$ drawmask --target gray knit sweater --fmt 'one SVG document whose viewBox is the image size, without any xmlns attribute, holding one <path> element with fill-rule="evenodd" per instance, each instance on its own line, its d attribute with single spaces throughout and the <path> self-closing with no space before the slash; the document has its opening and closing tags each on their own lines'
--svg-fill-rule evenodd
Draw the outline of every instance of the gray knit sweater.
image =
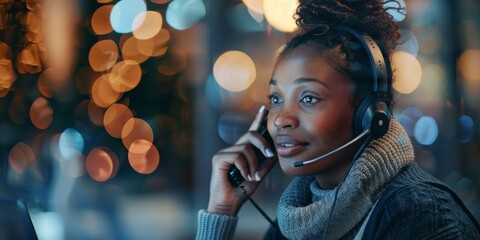
<svg viewBox="0 0 480 240">
<path fill-rule="evenodd" d="M 327 239 L 354 238 L 371 209 L 387 184 L 406 166 L 414 161 L 414 151 L 408 136 L 402 126 L 392 119 L 388 132 L 382 138 L 372 141 L 367 147 L 362 154 L 355 162 L 348 176 L 338 190 L 338 196 L 332 215 L 326 237 Z M 280 229 L 283 235 L 289 239 L 319 239 L 323 237 L 324 229 L 334 201 L 334 190 L 322 190 L 318 186 L 313 176 L 307 177 L 296 177 L 286 189 L 281 197 L 277 211 L 277 217 Z M 198 217 L 197 239 L 232 239 L 234 234 L 238 219 L 237 217 L 212 214 L 200 209 Z"/>
</svg>

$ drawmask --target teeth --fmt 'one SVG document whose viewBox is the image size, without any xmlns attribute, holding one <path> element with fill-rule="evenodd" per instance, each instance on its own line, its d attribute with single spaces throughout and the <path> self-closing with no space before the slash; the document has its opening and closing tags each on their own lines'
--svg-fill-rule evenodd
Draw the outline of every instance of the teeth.
<svg viewBox="0 0 480 240">
<path fill-rule="evenodd" d="M 284 147 L 294 147 L 294 144 L 280 144 Z"/>
</svg>

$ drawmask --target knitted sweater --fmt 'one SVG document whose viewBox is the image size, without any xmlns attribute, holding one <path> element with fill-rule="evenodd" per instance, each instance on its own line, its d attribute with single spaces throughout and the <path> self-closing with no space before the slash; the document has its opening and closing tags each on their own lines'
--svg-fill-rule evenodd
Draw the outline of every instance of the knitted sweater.
<svg viewBox="0 0 480 240">
<path fill-rule="evenodd" d="M 330 219 L 330 225 L 327 231 L 326 239 L 351 239 L 355 237 L 370 236 L 374 231 L 383 232 L 371 223 L 373 218 L 387 227 L 384 231 L 396 228 L 378 219 L 379 211 L 372 210 L 375 203 L 379 197 L 394 179 L 408 166 L 412 165 L 414 157 L 413 148 L 407 135 L 399 123 L 392 119 L 389 131 L 382 138 L 372 141 L 367 147 L 361 156 L 355 162 L 345 181 L 339 188 L 335 206 L 330 217 L 330 212 L 333 206 L 335 190 L 321 190 L 313 177 L 296 177 L 284 192 L 278 206 L 277 217 L 281 233 L 270 230 L 266 237 L 296 239 L 321 239 L 324 234 L 326 222 Z M 200 209 L 198 217 L 198 224 L 197 239 L 232 239 L 238 218 L 230 216 L 222 216 L 208 213 Z M 415 208 L 416 201 L 409 201 L 410 204 L 403 204 Z M 426 191 L 421 188 L 413 188 L 420 191 Z M 420 175 L 427 174 L 423 171 Z M 465 216 L 460 219 L 467 219 Z"/>
</svg>

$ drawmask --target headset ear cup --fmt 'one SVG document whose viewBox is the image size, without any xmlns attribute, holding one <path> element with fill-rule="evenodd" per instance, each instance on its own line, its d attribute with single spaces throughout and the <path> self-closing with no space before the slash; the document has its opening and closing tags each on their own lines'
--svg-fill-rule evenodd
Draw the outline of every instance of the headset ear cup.
<svg viewBox="0 0 480 240">
<path fill-rule="evenodd" d="M 390 119 L 391 114 L 388 106 L 385 102 L 379 101 L 376 95 L 370 95 L 362 100 L 362 101 L 357 108 L 354 117 L 353 125 L 354 135 L 356 136 L 358 135 L 367 129 L 370 129 L 372 134 L 373 138 L 378 138 L 384 135 L 387 131 L 389 127 Z"/>
<path fill-rule="evenodd" d="M 375 104 L 375 111 L 371 120 L 371 129 L 373 137 L 374 138 L 379 138 L 383 136 L 388 130 L 390 122 L 391 115 L 390 110 L 388 106 L 385 102 L 377 101 Z"/>
<path fill-rule="evenodd" d="M 354 135 L 357 136 L 365 130 L 370 128 L 370 124 L 373 114 L 372 110 L 372 106 L 374 103 L 376 98 L 372 97 L 373 96 L 368 96 L 363 99 L 360 103 L 356 109 L 354 116 L 353 127 Z"/>
</svg>

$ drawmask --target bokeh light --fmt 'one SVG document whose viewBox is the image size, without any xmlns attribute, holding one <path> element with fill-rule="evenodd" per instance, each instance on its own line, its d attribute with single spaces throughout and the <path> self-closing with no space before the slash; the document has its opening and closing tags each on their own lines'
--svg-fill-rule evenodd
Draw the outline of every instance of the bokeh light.
<svg viewBox="0 0 480 240">
<path fill-rule="evenodd" d="M 92 16 L 91 21 L 92 30 L 93 30 L 95 34 L 100 35 L 108 34 L 109 33 L 113 31 L 113 27 L 110 23 L 110 15 L 112 11 L 113 7 L 113 5 L 105 5 L 100 7 L 96 10 Z"/>
<path fill-rule="evenodd" d="M 117 101 L 123 95 L 119 92 L 113 89 L 111 84 L 110 83 L 110 74 L 105 74 L 101 76 L 94 82 L 94 83 L 91 90 L 91 97 L 95 104 L 101 107 L 106 108 Z"/>
<path fill-rule="evenodd" d="M 159 152 L 155 146 L 149 141 L 142 139 L 137 140 L 133 141 L 129 148 L 128 154 L 128 158 L 129 162 L 133 169 L 139 173 L 144 174 L 149 174 L 156 170 L 159 164 L 160 158 Z"/>
<path fill-rule="evenodd" d="M 458 122 L 458 132 L 459 142 L 462 143 L 466 143 L 470 141 L 474 133 L 474 122 L 472 118 L 466 115 L 463 115 L 459 117 Z"/>
<path fill-rule="evenodd" d="M 423 145 L 430 145 L 434 143 L 438 136 L 438 127 L 436 122 L 434 118 L 430 116 L 424 115 L 419 119 L 415 125 L 414 130 L 414 137 L 417 142 Z"/>
<path fill-rule="evenodd" d="M 113 8 L 110 15 L 110 22 L 114 30 L 118 33 L 128 33 L 133 31 L 137 29 L 143 23 L 143 19 L 137 19 L 136 24 L 133 24 L 136 17 L 147 10 L 145 2 L 142 0 L 122 0 L 117 2 Z"/>
<path fill-rule="evenodd" d="M 473 81 L 480 82 L 480 50 L 478 49 L 468 49 L 462 53 L 458 61 L 458 65 L 459 71 L 465 79 L 466 79 L 473 82 Z M 478 87 L 480 84 L 477 83 Z"/>
<path fill-rule="evenodd" d="M 12 85 L 16 78 L 16 74 L 13 68 L 12 61 L 9 59 L 2 59 L 0 55 L 0 90 L 9 89 Z"/>
<path fill-rule="evenodd" d="M 109 179 L 114 176 L 116 169 L 115 169 L 118 164 L 118 157 L 112 152 L 108 149 L 98 147 L 91 150 L 86 159 L 85 166 L 90 177 L 96 181 L 101 182 L 105 181 Z"/>
<path fill-rule="evenodd" d="M 263 14 L 264 11 L 263 10 L 264 0 L 242 0 L 243 3 L 250 9 L 258 13 Z"/>
<path fill-rule="evenodd" d="M 264 18 L 264 12 L 263 10 L 264 0 L 242 0 L 242 1 L 247 8 L 247 10 L 251 17 L 257 22 L 262 22 Z"/>
<path fill-rule="evenodd" d="M 299 5 L 298 0 L 264 0 L 264 4 L 263 9 L 266 20 L 276 29 L 282 32 L 293 32 L 297 27 L 294 17 L 295 12 L 298 5 Z"/>
<path fill-rule="evenodd" d="M 237 141 L 239 137 L 243 135 L 246 130 L 244 126 L 248 126 L 250 119 L 244 115 L 230 113 L 226 112 L 227 113 L 222 114 L 218 122 L 218 133 L 222 140 L 229 144 L 233 144 Z"/>
<path fill-rule="evenodd" d="M 133 22 L 133 25 L 138 25 L 139 27 L 133 31 L 133 35 L 138 39 L 142 39 L 142 40 L 154 38 L 153 37 L 158 34 L 162 27 L 163 21 L 161 14 L 159 12 L 151 11 L 145 11 L 147 12 L 143 12 L 136 16 Z"/>
<path fill-rule="evenodd" d="M 213 73 L 215 78 L 219 85 L 225 89 L 230 91 L 237 92 L 242 91 L 246 89 L 252 84 L 256 77 L 256 70 L 255 65 L 251 58 L 246 54 L 242 52 L 238 51 L 229 51 L 222 54 L 216 61 L 213 68 Z"/>
<path fill-rule="evenodd" d="M 394 21 L 399 22 L 403 21 L 406 17 L 407 13 L 407 8 L 404 0 L 392 1 L 390 1 L 384 0 L 384 4 L 383 5 L 384 9 L 386 9 L 387 13 L 391 15 Z M 397 10 L 395 9 L 399 7 L 402 9 L 398 10 Z"/>
<path fill-rule="evenodd" d="M 124 60 L 131 60 L 136 62 L 140 64 L 144 62 L 149 58 L 151 53 L 153 53 L 154 46 L 153 42 L 149 41 L 142 41 L 138 40 L 135 36 L 131 36 L 127 38 L 127 39 L 123 44 L 121 48 L 122 50 L 122 56 Z"/>
<path fill-rule="evenodd" d="M 175 29 L 180 30 L 185 30 L 191 27 L 205 16 L 206 12 L 205 6 L 202 0 L 173 0 L 168 6 L 166 12 L 166 20 L 169 25 Z"/>
<path fill-rule="evenodd" d="M 393 82 L 393 88 L 398 92 L 404 94 L 409 94 L 413 92 L 419 85 L 422 79 L 422 68 L 418 60 L 414 56 L 409 53 L 402 51 L 398 51 L 393 53 L 392 60 L 392 67 L 396 75 L 396 77 Z"/>
<path fill-rule="evenodd" d="M 401 29 L 400 32 L 400 36 L 399 43 L 396 48 L 397 51 L 402 51 L 407 52 L 414 56 L 415 57 L 417 57 L 419 50 L 419 44 L 417 38 L 414 33 L 406 29 Z"/>
<path fill-rule="evenodd" d="M 45 129 L 50 125 L 53 120 L 53 110 L 49 103 L 45 98 L 39 97 L 32 103 L 29 114 L 32 124 L 39 129 Z"/>
<path fill-rule="evenodd" d="M 112 89 L 118 92 L 124 92 L 129 91 L 136 87 L 139 83 L 141 78 L 142 72 L 140 65 L 136 62 L 131 60 L 126 60 L 118 63 L 113 67 L 111 73 L 107 76 L 109 76 L 109 81 Z"/>
<path fill-rule="evenodd" d="M 17 70 L 18 72 L 24 74 L 28 73 L 32 74 L 35 73 L 39 73 L 42 69 L 40 58 L 40 54 L 39 51 L 38 46 L 39 45 L 31 43 L 33 44 L 28 44 L 23 50 L 18 53 L 16 60 L 16 64 Z"/>
<path fill-rule="evenodd" d="M 79 153 L 83 152 L 84 146 L 84 140 L 81 134 L 75 129 L 71 128 L 67 128 L 60 134 L 59 143 L 59 150 L 61 155 L 66 159 L 73 158 Z"/>
<path fill-rule="evenodd" d="M 138 118 L 130 118 L 125 124 L 122 129 L 121 136 L 123 144 L 126 149 L 129 149 L 131 144 L 135 141 L 138 140 L 145 140 L 151 143 L 153 142 L 153 131 L 151 127 L 145 120 Z"/>
<path fill-rule="evenodd" d="M 77 53 L 75 48 L 79 38 L 78 34 L 78 21 L 80 18 L 77 3 L 74 1 L 42 1 L 41 8 L 43 10 L 42 19 L 42 35 L 44 38 L 46 58 L 46 66 L 54 68 L 57 72 L 57 78 L 66 81 L 71 74 L 73 70 L 76 59 Z"/>
<path fill-rule="evenodd" d="M 89 62 L 92 69 L 98 72 L 106 71 L 107 70 L 114 66 L 117 61 L 118 57 L 118 48 L 116 44 L 113 40 L 108 39 L 104 40 L 98 42 L 94 44 L 90 50 L 89 55 Z"/>
<path fill-rule="evenodd" d="M 106 130 L 112 137 L 117 138 L 121 138 L 122 129 L 127 121 L 133 118 L 133 114 L 130 109 L 126 106 L 122 104 L 112 104 L 106 111 L 104 115 L 103 122 L 104 125 Z"/>
<path fill-rule="evenodd" d="M 32 148 L 26 144 L 22 142 L 18 142 L 10 151 L 8 157 L 8 161 L 10 166 L 15 172 L 20 173 L 24 172 L 28 166 L 29 167 L 34 166 L 35 162 L 35 154 Z"/>
<path fill-rule="evenodd" d="M 406 131 L 409 136 L 413 136 L 413 130 L 417 121 L 423 116 L 423 115 L 422 111 L 418 108 L 413 106 L 410 106 L 406 108 L 400 113 L 401 114 L 395 115 L 395 119 L 404 127 Z"/>
</svg>

